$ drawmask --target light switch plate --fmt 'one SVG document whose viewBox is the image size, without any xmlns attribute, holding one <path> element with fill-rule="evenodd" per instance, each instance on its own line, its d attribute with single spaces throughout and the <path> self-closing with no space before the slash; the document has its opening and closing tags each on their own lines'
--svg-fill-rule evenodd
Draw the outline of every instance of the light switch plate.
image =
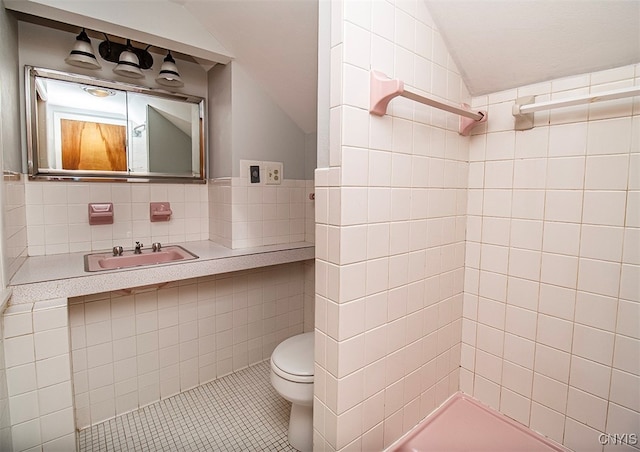
<svg viewBox="0 0 640 452">
<path fill-rule="evenodd" d="M 265 163 L 265 174 L 266 172 L 265 181 L 265 185 L 280 185 L 282 181 L 283 175 L 283 164 L 275 162 Z"/>
<path fill-rule="evenodd" d="M 252 184 L 256 183 L 260 183 L 260 166 L 258 165 L 251 165 L 250 168 L 249 175 L 250 181 Z"/>
</svg>

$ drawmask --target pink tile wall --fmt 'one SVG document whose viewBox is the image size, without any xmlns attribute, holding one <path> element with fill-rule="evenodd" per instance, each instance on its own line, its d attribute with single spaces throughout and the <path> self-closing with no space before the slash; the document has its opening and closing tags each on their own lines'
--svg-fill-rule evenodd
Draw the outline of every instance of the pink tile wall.
<svg viewBox="0 0 640 452">
<path fill-rule="evenodd" d="M 69 314 L 76 421 L 78 428 L 83 428 L 168 397 L 269 358 L 276 345 L 290 336 L 303 332 L 305 319 L 305 287 L 308 271 L 303 263 L 294 263 L 252 271 L 232 273 L 171 283 L 160 288 L 130 293 L 120 291 L 70 299 Z"/>
<path fill-rule="evenodd" d="M 117 244 L 130 249 L 136 241 L 148 244 L 157 241 L 164 243 L 207 240 L 209 236 L 208 195 L 207 185 L 160 184 L 36 182 L 26 181 L 26 207 L 28 250 L 29 256 L 110 249 Z M 89 226 L 87 208 L 88 202 L 114 202 L 114 224 Z M 149 217 L 149 202 L 170 201 L 173 214 L 170 221 L 151 223 Z"/>
<path fill-rule="evenodd" d="M 331 27 L 329 168 L 316 170 L 316 365 L 314 395 L 314 450 L 382 450 L 412 428 L 458 388 L 462 318 L 468 139 L 457 134 L 458 117 L 403 98 L 394 98 L 384 118 L 369 115 L 369 69 L 374 69 L 404 80 L 407 86 L 455 103 L 468 98 L 457 70 L 451 60 L 423 2 L 331 2 Z"/>
<path fill-rule="evenodd" d="M 516 96 L 537 95 L 540 101 L 626 87 L 640 84 L 640 66 L 636 65 L 533 85 L 474 99 L 474 105 L 490 112 L 486 132 L 472 136 L 470 150 L 468 213 L 463 315 L 461 389 L 537 431 L 575 450 L 606 450 L 597 439 L 602 432 L 613 434 L 638 431 L 640 424 L 640 176 L 640 100 L 626 99 L 535 113 L 536 128 L 515 133 L 510 109 Z"/>
<path fill-rule="evenodd" d="M 33 448 L 48 450 L 75 450 L 75 425 L 73 413 L 73 400 L 70 361 L 70 353 L 66 299 L 60 299 L 27 304 L 22 304 L 8 307 L 3 316 L 4 355 L 11 422 L 12 451 L 34 450 Z"/>
<path fill-rule="evenodd" d="M 7 383 L 7 378 L 4 354 L 4 327 L 3 322 L 0 322 L 0 450 L 12 450 L 11 423 L 9 408 L 9 403 Z M 3 314 L 6 306 L 6 300 L 2 299 L 0 302 L 0 314 Z"/>
<path fill-rule="evenodd" d="M 304 323 L 304 332 L 310 332 L 314 331 L 315 325 L 315 262 L 312 260 L 303 262 L 304 268 Z"/>
<path fill-rule="evenodd" d="M 309 241 L 313 244 L 313 201 L 308 197 L 313 191 L 313 181 L 284 179 L 281 185 L 251 184 L 246 177 L 234 177 L 213 180 L 209 188 L 212 205 L 210 216 L 211 240 L 230 248 L 244 248 L 258 246 Z"/>
<path fill-rule="evenodd" d="M 304 218 L 305 222 L 304 231 L 304 241 L 310 243 L 315 243 L 315 195 L 314 180 L 305 180 L 304 199 L 304 204 L 305 214 Z"/>
<path fill-rule="evenodd" d="M 7 269 L 7 275 L 10 279 L 23 262 L 27 255 L 27 235 L 26 218 L 25 195 L 25 183 L 23 177 L 16 181 L 14 176 L 7 176 L 3 182 L 4 200 L 4 210 L 3 214 L 4 222 L 4 238 L 6 246 L 4 256 L 6 260 L 5 265 Z"/>
<path fill-rule="evenodd" d="M 210 230 L 209 235 L 211 240 L 228 248 L 232 248 L 232 192 L 231 188 L 232 178 L 218 178 L 210 181 L 208 191 L 209 198 L 211 203 L 211 208 L 209 211 L 209 226 Z"/>
</svg>

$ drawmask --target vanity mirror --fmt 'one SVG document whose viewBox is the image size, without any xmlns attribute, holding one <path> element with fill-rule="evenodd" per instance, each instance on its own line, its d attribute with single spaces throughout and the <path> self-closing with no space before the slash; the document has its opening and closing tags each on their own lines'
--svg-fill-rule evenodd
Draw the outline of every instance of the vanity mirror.
<svg viewBox="0 0 640 452">
<path fill-rule="evenodd" d="M 29 177 L 33 179 L 60 180 L 113 180 L 167 182 L 205 182 L 205 127 L 206 123 L 204 99 L 197 97 L 137 86 L 42 68 L 26 67 L 26 94 L 27 134 Z"/>
</svg>

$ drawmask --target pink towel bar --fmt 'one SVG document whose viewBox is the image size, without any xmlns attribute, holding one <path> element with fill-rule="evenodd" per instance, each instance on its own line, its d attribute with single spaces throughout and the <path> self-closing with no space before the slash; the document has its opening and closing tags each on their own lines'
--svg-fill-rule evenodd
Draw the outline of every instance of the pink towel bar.
<svg viewBox="0 0 640 452">
<path fill-rule="evenodd" d="M 469 136 L 473 128 L 487 121 L 487 111 L 481 111 L 475 112 L 470 110 L 469 105 L 465 104 L 458 106 L 453 105 L 414 93 L 405 89 L 403 81 L 396 79 L 391 79 L 382 73 L 377 71 L 370 71 L 370 113 L 379 116 L 386 114 L 387 106 L 392 99 L 398 96 L 402 96 L 407 98 L 436 108 L 460 115 L 459 129 L 459 133 L 464 136 Z"/>
</svg>

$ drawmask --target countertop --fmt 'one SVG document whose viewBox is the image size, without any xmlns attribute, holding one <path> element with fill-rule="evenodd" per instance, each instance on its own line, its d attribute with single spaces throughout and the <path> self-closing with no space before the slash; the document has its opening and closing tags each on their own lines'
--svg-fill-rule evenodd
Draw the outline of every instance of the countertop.
<svg viewBox="0 0 640 452">
<path fill-rule="evenodd" d="M 10 304 L 26 303 L 57 298 L 66 298 L 163 283 L 180 280 L 312 259 L 316 256 L 313 243 L 302 242 L 237 249 L 230 249 L 210 241 L 197 241 L 195 242 L 173 243 L 169 245 L 179 245 L 199 257 L 194 260 L 95 272 L 86 272 L 84 268 L 84 256 L 91 253 L 74 253 L 55 255 L 28 257 L 10 281 L 12 292 Z"/>
</svg>

